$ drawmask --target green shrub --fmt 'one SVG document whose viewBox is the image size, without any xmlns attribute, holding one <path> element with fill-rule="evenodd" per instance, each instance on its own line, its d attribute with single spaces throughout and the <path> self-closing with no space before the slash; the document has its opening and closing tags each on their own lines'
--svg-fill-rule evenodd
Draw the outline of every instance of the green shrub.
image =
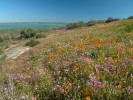
<svg viewBox="0 0 133 100">
<path fill-rule="evenodd" d="M 3 48 L 0 48 L 0 54 L 1 56 L 4 52 Z"/>
<path fill-rule="evenodd" d="M 129 16 L 128 19 L 133 19 L 133 16 Z"/>
<path fill-rule="evenodd" d="M 72 29 L 77 27 L 76 23 L 69 23 L 66 25 L 66 29 Z"/>
<path fill-rule="evenodd" d="M 85 25 L 84 21 L 80 21 L 78 22 L 77 22 L 79 26 L 80 27 L 85 26 Z"/>
<path fill-rule="evenodd" d="M 36 38 L 45 38 L 47 36 L 44 34 L 40 34 L 36 35 Z"/>
<path fill-rule="evenodd" d="M 92 26 L 96 24 L 103 23 L 105 23 L 105 20 L 94 20 L 92 19 L 85 24 L 88 26 Z"/>
<path fill-rule="evenodd" d="M 25 46 L 29 46 L 32 47 L 37 45 L 41 43 L 39 41 L 31 40 L 25 44 Z"/>
<path fill-rule="evenodd" d="M 85 23 L 82 21 L 78 21 L 80 22 L 70 23 L 66 24 L 66 29 L 71 29 L 80 27 L 85 26 Z"/>
<path fill-rule="evenodd" d="M 97 24 L 96 20 L 91 19 L 91 20 L 87 22 L 87 26 L 92 26 L 96 24 Z"/>
<path fill-rule="evenodd" d="M 22 30 L 20 33 L 20 37 L 23 38 L 31 38 L 36 36 L 36 33 L 33 29 L 29 28 L 26 30 Z"/>
<path fill-rule="evenodd" d="M 115 19 L 111 17 L 107 17 L 109 18 L 104 22 L 109 23 L 113 21 L 119 21 L 121 19 L 119 18 L 115 18 Z"/>
<path fill-rule="evenodd" d="M 0 36 L 0 42 L 3 42 L 3 40 Z"/>
<path fill-rule="evenodd" d="M 2 63 L 5 59 L 6 58 L 6 54 L 4 54 L 4 52 L 3 48 L 0 48 L 0 64 L 2 64 Z"/>
<path fill-rule="evenodd" d="M 107 17 L 109 18 L 106 20 L 106 24 L 107 23 L 114 21 L 115 20 L 111 17 Z"/>
</svg>

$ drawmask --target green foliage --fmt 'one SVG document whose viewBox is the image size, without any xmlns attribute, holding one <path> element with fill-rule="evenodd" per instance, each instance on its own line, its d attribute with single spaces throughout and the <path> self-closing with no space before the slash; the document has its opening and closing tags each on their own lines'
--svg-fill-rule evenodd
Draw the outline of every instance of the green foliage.
<svg viewBox="0 0 133 100">
<path fill-rule="evenodd" d="M 103 23 L 105 23 L 105 20 L 94 20 L 92 19 L 85 24 L 88 26 L 92 26 L 96 24 Z"/>
<path fill-rule="evenodd" d="M 0 48 L 0 54 L 1 56 L 4 52 L 3 48 Z"/>
<path fill-rule="evenodd" d="M 120 25 L 119 27 L 121 27 L 121 30 L 125 32 L 133 32 L 133 20 L 131 18 L 130 21 L 128 20 L 123 21 Z"/>
<path fill-rule="evenodd" d="M 5 60 L 6 56 L 4 53 L 4 52 L 3 48 L 0 48 L 0 63 L 1 65 L 4 60 Z"/>
<path fill-rule="evenodd" d="M 112 17 L 108 17 L 108 20 L 107 18 L 106 23 L 108 23 L 114 21 Z"/>
<path fill-rule="evenodd" d="M 71 29 L 80 27 L 85 26 L 85 23 L 82 21 L 78 21 L 80 22 L 70 23 L 66 24 L 66 29 Z"/>
<path fill-rule="evenodd" d="M 3 40 L 0 36 L 0 42 L 3 42 Z"/>
<path fill-rule="evenodd" d="M 92 18 L 89 22 L 88 20 L 87 26 L 91 26 L 96 24 L 96 20 L 92 20 Z"/>
<path fill-rule="evenodd" d="M 25 46 L 29 46 L 32 47 L 37 45 L 41 43 L 39 41 L 31 40 L 25 44 Z"/>
<path fill-rule="evenodd" d="M 115 19 L 111 17 L 107 17 L 109 18 L 104 22 L 109 23 L 113 21 L 119 21 L 121 19 L 119 18 L 115 18 Z"/>
<path fill-rule="evenodd" d="M 59 27 L 52 27 L 48 28 L 48 31 L 59 30 L 66 29 L 66 26 L 61 26 Z"/>
<path fill-rule="evenodd" d="M 22 30 L 20 33 L 20 37 L 23 38 L 31 38 L 36 36 L 36 33 L 33 29 L 29 28 L 26 30 Z"/>
<path fill-rule="evenodd" d="M 125 31 L 128 32 L 133 32 L 133 23 L 129 24 L 125 26 Z"/>
<path fill-rule="evenodd" d="M 133 16 L 129 16 L 128 19 L 133 19 Z"/>
<path fill-rule="evenodd" d="M 45 38 L 47 36 L 44 34 L 40 34 L 36 35 L 36 38 Z"/>
</svg>

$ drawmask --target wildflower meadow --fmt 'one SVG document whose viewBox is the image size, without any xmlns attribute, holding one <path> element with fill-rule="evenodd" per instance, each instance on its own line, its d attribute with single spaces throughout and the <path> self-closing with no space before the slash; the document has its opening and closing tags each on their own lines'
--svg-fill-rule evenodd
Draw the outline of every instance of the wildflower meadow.
<svg viewBox="0 0 133 100">
<path fill-rule="evenodd" d="M 133 25 L 133 20 L 120 21 L 116 21 L 111 23 L 97 24 L 88 28 L 88 27 L 79 28 L 70 30 L 56 31 L 61 33 L 65 31 L 65 34 L 71 32 L 72 35 L 59 41 L 54 43 L 49 49 L 45 49 L 40 43 L 37 48 L 31 53 L 25 56 L 21 60 L 21 64 L 17 65 L 16 69 L 15 69 L 3 79 L 5 85 L 1 91 L 0 97 L 6 100 L 66 100 L 131 100 L 133 97 L 133 32 L 131 28 L 127 30 L 127 26 Z"/>
</svg>

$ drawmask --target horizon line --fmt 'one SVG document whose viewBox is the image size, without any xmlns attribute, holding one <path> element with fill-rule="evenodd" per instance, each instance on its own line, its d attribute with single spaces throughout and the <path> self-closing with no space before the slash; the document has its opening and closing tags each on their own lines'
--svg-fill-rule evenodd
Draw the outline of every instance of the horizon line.
<svg viewBox="0 0 133 100">
<path fill-rule="evenodd" d="M 64 24 L 69 22 L 0 22 L 1 23 L 59 23 Z"/>
</svg>

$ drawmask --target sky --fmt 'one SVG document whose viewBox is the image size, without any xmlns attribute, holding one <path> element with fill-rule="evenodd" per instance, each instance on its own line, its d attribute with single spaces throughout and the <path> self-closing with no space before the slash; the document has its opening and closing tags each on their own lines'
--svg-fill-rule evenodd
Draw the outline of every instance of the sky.
<svg viewBox="0 0 133 100">
<path fill-rule="evenodd" d="M 107 19 L 108 17 L 119 18 L 126 18 L 130 16 L 133 16 L 133 0 L 0 0 L 0 22 L 72 22 L 81 21 L 81 20 L 86 22 L 90 20 L 91 19 Z"/>
</svg>

